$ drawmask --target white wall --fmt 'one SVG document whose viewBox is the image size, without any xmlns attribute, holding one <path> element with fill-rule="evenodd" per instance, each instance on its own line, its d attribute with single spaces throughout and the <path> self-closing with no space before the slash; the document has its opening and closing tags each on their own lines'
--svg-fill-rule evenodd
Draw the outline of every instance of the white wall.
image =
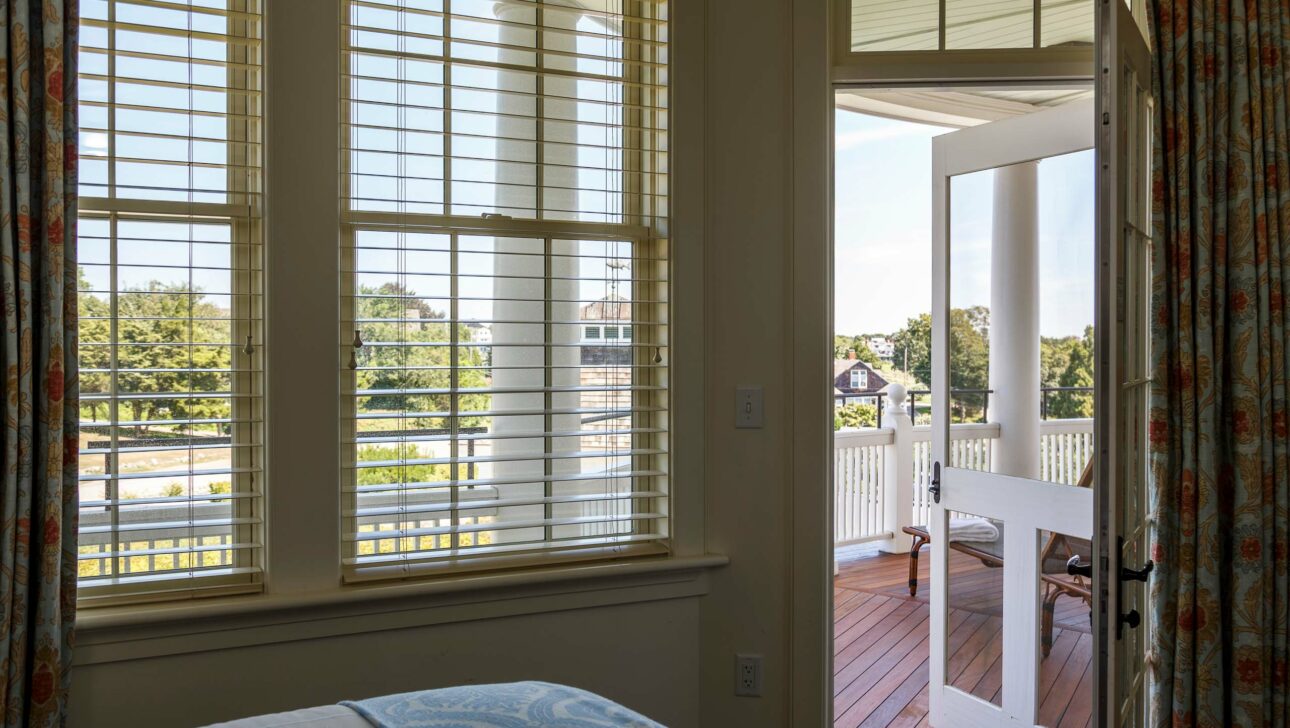
<svg viewBox="0 0 1290 728">
<path fill-rule="evenodd" d="M 103 728 L 179 727 L 390 693 L 460 684 L 535 679 L 559 682 L 598 692 L 673 726 L 698 726 L 698 602 L 692 598 L 363 633 L 94 665 L 74 669 L 70 725 Z"/>
</svg>

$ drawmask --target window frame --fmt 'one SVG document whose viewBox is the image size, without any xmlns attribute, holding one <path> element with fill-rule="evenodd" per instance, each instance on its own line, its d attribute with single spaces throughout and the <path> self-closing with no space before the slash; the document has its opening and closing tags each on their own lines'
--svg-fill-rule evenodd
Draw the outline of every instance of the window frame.
<svg viewBox="0 0 1290 728">
<path fill-rule="evenodd" d="M 261 489 L 263 593 L 221 596 L 213 591 L 188 596 L 207 597 L 184 609 L 217 614 L 269 612 L 281 605 L 351 603 L 360 612 L 395 594 L 438 595 L 468 604 L 455 594 L 492 584 L 550 584 L 551 593 L 586 591 L 583 580 L 619 575 L 709 569 L 725 563 L 724 557 L 706 555 L 703 524 L 703 456 L 699 446 L 672 447 L 672 442 L 702 442 L 702 421 L 690 415 L 678 421 L 669 407 L 669 555 L 662 559 L 580 563 L 546 562 L 544 568 L 489 574 L 451 574 L 404 583 L 346 585 L 342 577 L 343 510 L 341 457 L 319 452 L 318 443 L 336 443 L 342 398 L 317 394 L 334 391 L 353 333 L 340 315 L 339 287 L 316 282 L 343 280 L 342 256 L 319 250 L 319 240 L 338 246 L 341 225 L 338 157 L 317 150 L 334 148 L 342 130 L 339 80 L 343 58 L 339 43 L 343 5 L 338 0 L 328 13 L 311 3 L 263 3 L 261 32 L 262 146 L 262 197 L 273 202 L 259 223 L 262 245 L 260 339 L 269 343 L 258 351 L 263 396 Z M 663 136 L 668 150 L 682 137 L 692 154 L 670 159 L 668 210 L 689 220 L 692 230 L 703 209 L 700 196 L 679 196 L 682 189 L 693 189 L 702 175 L 702 136 L 670 124 Z M 674 251 L 668 239 L 672 216 L 657 220 L 657 228 L 632 227 L 631 234 L 652 234 L 651 243 L 669 252 L 661 266 L 671 295 L 698 311 L 702 262 L 698 246 Z M 667 322 L 666 353 L 679 344 L 686 353 L 682 370 L 669 356 L 664 399 L 686 390 L 692 398 L 702 397 L 703 328 L 699 317 Z M 98 629 L 142 619 L 161 625 L 171 612 L 169 594 L 145 605 L 133 598 L 111 602 L 80 602 L 86 628 Z M 690 109 L 700 109 L 705 97 L 699 86 L 678 81 L 667 92 L 677 103 L 684 96 Z M 582 222 L 585 235 L 593 240 L 623 233 L 624 227 Z M 702 14 L 682 3 L 672 9 L 674 26 L 683 15 L 692 29 L 701 25 Z M 499 229 L 495 220 L 468 218 L 461 221 L 472 231 Z M 675 491 L 670 484 L 680 471 L 686 474 L 687 488 Z M 545 221 L 527 221 L 534 234 L 551 232 Z"/>
<path fill-rule="evenodd" d="M 115 80 L 126 77 L 116 75 L 115 8 L 118 0 L 107 0 L 108 20 L 90 19 L 91 26 L 103 27 L 109 38 L 106 50 L 108 100 L 84 102 L 105 108 L 107 145 L 106 196 L 78 196 L 78 219 L 106 220 L 109 228 L 110 321 L 108 383 L 109 422 L 117 422 L 118 338 L 117 228 L 121 222 L 229 225 L 230 328 L 229 409 L 231 521 L 230 566 L 150 573 L 134 578 L 111 576 L 97 584 L 78 577 L 77 600 L 80 608 L 260 592 L 264 588 L 265 482 L 264 302 L 263 153 L 251 151 L 264 143 L 263 60 L 264 10 L 259 0 L 230 0 L 225 16 L 227 37 L 245 39 L 244 43 L 228 43 L 225 57 L 228 94 L 225 109 L 227 191 L 232 200 L 216 202 L 135 199 L 116 194 L 116 106 Z M 105 501 L 120 502 L 118 464 L 104 467 Z M 111 425 L 109 463 L 119 463 L 118 425 Z M 108 553 L 118 553 L 119 536 L 113 536 Z M 256 168 L 251 178 L 237 172 L 239 168 Z M 113 516 L 111 533 L 116 533 L 117 519 Z M 82 474 L 81 482 L 96 480 Z M 252 109 L 251 96 L 259 99 Z"/>
<path fill-rule="evenodd" d="M 349 209 L 351 175 L 346 130 L 350 129 L 350 104 L 341 92 L 338 135 L 340 223 L 339 244 L 340 266 L 339 287 L 341 342 L 339 438 L 341 457 L 338 491 L 356 491 L 356 441 L 356 378 L 352 369 L 357 333 L 354 300 L 356 231 L 367 228 L 451 235 L 480 235 L 544 239 L 549 252 L 554 241 L 614 241 L 632 244 L 632 268 L 661 266 L 658 279 L 649 279 L 649 285 L 662 285 L 659 304 L 641 316 L 634 302 L 632 323 L 648 331 L 660 352 L 671 352 L 670 321 L 667 316 L 671 275 L 668 215 L 658 215 L 656 199 L 644 205 L 645 196 L 657 196 L 654 177 L 668 172 L 649 168 L 643 124 L 628 121 L 640 112 L 626 112 L 622 121 L 624 157 L 637 157 L 633 162 L 623 161 L 622 222 L 591 222 L 542 218 L 540 191 L 534 219 L 488 213 L 475 217 L 453 212 L 450 198 L 445 198 L 443 213 L 366 211 Z M 659 484 L 646 490 L 664 492 L 664 498 L 648 500 L 649 508 L 665 515 L 655 522 L 662 537 L 645 543 L 582 549 L 534 548 L 522 550 L 517 555 L 483 556 L 450 559 L 439 565 L 358 566 L 357 542 L 348 535 L 356 531 L 357 494 L 341 493 L 341 542 L 342 581 L 356 583 L 413 576 L 433 578 L 496 569 L 667 554 L 672 551 L 671 511 L 671 482 L 666 465 L 668 461 L 670 416 L 668 364 L 657 370 L 632 369 L 633 397 L 640 396 L 643 407 L 663 406 L 663 434 L 632 434 L 631 451 L 650 449 L 643 440 L 652 439 L 661 456 L 631 455 L 633 471 L 659 470 L 661 475 L 649 476 Z M 339 86 L 350 76 L 347 31 L 349 0 L 339 0 L 340 46 Z M 626 109 L 640 108 L 642 95 L 633 64 L 624 63 L 622 81 L 630 96 L 622 101 Z M 451 129 L 444 128 L 445 186 L 450 190 Z M 643 533 L 650 522 L 631 518 L 632 534 Z M 623 345 L 605 336 L 610 326 L 601 326 L 600 345 Z M 644 360 L 639 347 L 632 347 L 637 364 Z M 626 500 L 635 513 L 641 504 L 635 498 Z M 533 67 L 538 79 L 546 77 L 540 64 Z M 631 5 L 653 3 L 657 0 L 629 0 Z M 444 87 L 450 86 L 450 71 L 445 73 Z M 540 149 L 544 138 L 539 131 L 537 143 Z M 660 151 L 666 156 L 670 141 Z M 632 428 L 640 427 L 634 414 Z"/>
</svg>

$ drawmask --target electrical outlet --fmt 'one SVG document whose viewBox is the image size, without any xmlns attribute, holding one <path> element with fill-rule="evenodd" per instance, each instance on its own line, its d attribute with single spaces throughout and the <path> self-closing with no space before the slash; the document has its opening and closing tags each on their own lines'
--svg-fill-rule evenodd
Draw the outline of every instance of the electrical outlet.
<svg viewBox="0 0 1290 728">
<path fill-rule="evenodd" d="M 736 674 L 735 695 L 739 696 L 760 697 L 762 693 L 762 677 L 763 659 L 761 655 L 738 654 L 736 658 Z"/>
</svg>

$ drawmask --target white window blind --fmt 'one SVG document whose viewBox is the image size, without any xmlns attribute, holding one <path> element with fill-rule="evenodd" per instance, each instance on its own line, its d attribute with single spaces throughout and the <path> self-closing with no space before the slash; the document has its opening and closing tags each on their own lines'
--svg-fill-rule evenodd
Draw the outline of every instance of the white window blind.
<svg viewBox="0 0 1290 728">
<path fill-rule="evenodd" d="M 80 48 L 80 214 L 78 223 L 81 396 L 79 573 L 81 600 L 97 603 L 255 590 L 259 587 L 262 447 L 260 171 L 261 149 L 261 18 L 258 0 L 82 0 Z"/>
<path fill-rule="evenodd" d="M 342 366 L 344 415 L 346 579 L 396 578 L 416 573 L 664 552 L 668 534 L 667 4 L 663 0 L 555 3 L 516 0 L 347 0 L 344 6 L 341 163 L 344 185 Z M 632 336 L 606 340 L 600 331 L 632 331 Z"/>
</svg>

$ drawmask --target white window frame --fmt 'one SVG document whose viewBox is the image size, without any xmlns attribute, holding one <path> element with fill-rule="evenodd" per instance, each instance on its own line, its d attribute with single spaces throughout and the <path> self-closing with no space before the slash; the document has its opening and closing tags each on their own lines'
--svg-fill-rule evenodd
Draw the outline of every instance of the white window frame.
<svg viewBox="0 0 1290 728">
<path fill-rule="evenodd" d="M 237 166 L 263 166 L 263 157 L 253 159 L 251 150 L 263 137 L 263 106 L 243 124 L 234 119 L 248 114 L 247 98 L 262 92 L 263 66 L 253 74 L 237 69 L 248 60 L 249 48 L 264 37 L 263 8 L 256 0 L 232 0 L 227 11 L 227 35 L 249 38 L 247 45 L 228 44 L 229 87 L 245 93 L 228 95 L 228 192 L 244 201 L 223 203 L 133 199 L 116 196 L 79 196 L 77 218 L 105 220 L 110 225 L 112 340 L 116 340 L 117 274 L 117 228 L 120 221 L 210 224 L 227 224 L 230 228 L 230 342 L 233 346 L 230 376 L 231 493 L 233 498 L 231 544 L 247 546 L 231 549 L 232 565 L 208 570 L 164 571 L 136 578 L 80 581 L 77 596 L 79 607 L 91 607 L 259 592 L 263 587 L 264 562 L 261 546 L 264 542 L 264 422 L 263 389 L 264 255 L 261 195 L 263 172 L 248 188 L 242 176 L 233 171 Z M 108 109 L 108 188 L 114 185 L 116 94 L 110 85 L 108 103 L 81 101 Z M 110 377 L 110 418 L 116 422 L 115 373 Z M 107 462 L 118 462 L 116 429 L 114 425 Z M 175 539 L 150 539 L 149 549 L 162 549 Z M 108 50 L 109 84 L 115 79 L 115 55 Z M 109 499 L 118 498 L 118 480 L 108 478 Z M 262 14 L 249 28 L 245 19 L 248 10 Z M 115 346 L 109 367 L 116 372 Z M 114 536 L 108 552 L 114 552 L 118 536 Z M 91 24 L 104 27 L 103 21 L 89 20 Z M 116 21 L 110 11 L 108 25 Z M 81 481 L 96 479 L 82 474 Z"/>
<path fill-rule="evenodd" d="M 709 553 L 704 535 L 703 419 L 690 416 L 672 422 L 669 434 L 669 480 L 683 476 L 687 487 L 669 492 L 671 553 L 667 558 L 562 566 L 490 575 L 486 581 L 471 575 L 420 580 L 405 584 L 345 586 L 341 578 L 342 499 L 340 459 L 320 450 L 318 443 L 335 443 L 341 416 L 338 397 L 317 394 L 336 391 L 338 373 L 352 332 L 341 324 L 337 282 L 342 279 L 340 257 L 320 250 L 319 241 L 335 241 L 341 224 L 339 179 L 334 151 L 340 132 L 340 5 L 321 2 L 270 2 L 263 4 L 264 199 L 271 200 L 271 212 L 263 219 L 264 261 L 262 376 L 264 396 L 263 595 L 193 601 L 180 611 L 165 603 L 84 609 L 77 618 L 83 645 L 115 640 L 116 628 L 130 624 L 139 635 L 201 631 L 236 614 L 242 625 L 263 623 L 279 610 L 343 604 L 347 614 L 373 615 L 386 609 L 384 600 L 395 595 L 453 595 L 453 601 L 466 606 L 485 598 L 470 595 L 487 584 L 529 585 L 545 594 L 564 595 L 564 603 L 591 603 L 600 589 L 627 581 L 643 587 L 630 601 L 675 597 L 673 583 L 683 573 L 694 594 L 703 591 L 701 571 L 726 564 L 726 557 Z M 667 146 L 682 145 L 689 153 L 672 158 L 672 212 L 675 223 L 697 231 L 705 208 L 701 193 L 704 138 L 696 124 L 677 125 L 674 117 Z M 669 362 L 669 371 L 685 372 L 668 383 L 670 397 L 700 402 L 706 393 L 701 374 L 705 336 L 702 316 L 673 320 L 669 341 L 682 358 Z M 702 305 L 702 246 L 695 245 L 670 251 L 666 267 L 674 305 L 698 311 Z M 707 98 L 701 84 L 677 82 L 670 92 L 674 108 L 684 107 L 693 122 Z M 673 26 L 702 27 L 702 7 L 681 2 L 672 8 Z M 695 70 L 702 35 L 673 36 L 673 48 L 690 47 L 681 67 Z M 520 598 L 496 613 L 521 613 L 542 608 Z M 132 655 L 171 654 L 137 642 L 127 648 Z M 455 608 L 448 621 L 478 618 L 472 607 Z M 262 640 L 248 635 L 241 637 L 248 645 Z M 336 624 L 336 635 L 351 629 Z"/>
<path fill-rule="evenodd" d="M 644 123 L 633 126 L 630 119 L 642 114 L 630 110 L 647 101 L 638 95 L 645 83 L 633 77 L 635 65 L 623 63 L 623 84 L 630 95 L 622 125 L 625 156 L 634 158 L 623 166 L 623 222 L 591 222 L 542 219 L 513 218 L 490 213 L 476 217 L 456 213 L 445 200 L 443 214 L 416 212 L 378 212 L 349 209 L 349 177 L 344 128 L 348 128 L 349 104 L 340 99 L 340 236 L 340 428 L 341 471 L 338 486 L 342 494 L 342 579 L 348 582 L 403 578 L 414 575 L 441 575 L 519 566 L 666 554 L 671 553 L 670 482 L 668 475 L 668 374 L 670 274 L 667 216 L 658 214 L 656 176 L 666 171 L 654 168 L 656 150 L 648 150 Z M 364 229 L 389 229 L 452 235 L 454 251 L 458 236 L 474 235 L 542 239 L 549 252 L 556 241 L 619 241 L 631 243 L 632 253 L 633 286 L 647 294 L 636 298 L 658 301 L 656 306 L 633 303 L 633 321 L 647 332 L 647 340 L 658 344 L 656 351 L 633 347 L 633 405 L 661 412 L 633 415 L 632 429 L 647 429 L 663 419 L 662 433 L 631 434 L 631 471 L 645 473 L 646 485 L 630 489 L 664 493 L 662 497 L 625 500 L 635 512 L 654 516 L 631 519 L 631 538 L 649 539 L 636 543 L 607 541 L 603 546 L 561 549 L 557 546 L 523 549 L 516 555 L 472 556 L 463 548 L 463 556 L 434 565 L 393 561 L 389 566 L 363 566 L 354 535 L 358 522 L 355 392 L 357 388 L 353 367 L 359 340 L 355 323 L 354 283 L 356 231 Z M 343 33 L 348 0 L 340 0 L 341 45 L 340 68 L 342 78 L 349 72 Z M 603 325 L 599 334 L 604 345 L 633 345 L 619 341 L 620 325 Z M 648 362 L 664 362 L 661 368 L 636 368 Z M 458 510 L 454 505 L 451 516 L 455 529 Z M 457 535 L 452 534 L 452 549 L 457 549 Z M 445 64 L 446 76 L 451 79 L 450 64 Z"/>
</svg>

